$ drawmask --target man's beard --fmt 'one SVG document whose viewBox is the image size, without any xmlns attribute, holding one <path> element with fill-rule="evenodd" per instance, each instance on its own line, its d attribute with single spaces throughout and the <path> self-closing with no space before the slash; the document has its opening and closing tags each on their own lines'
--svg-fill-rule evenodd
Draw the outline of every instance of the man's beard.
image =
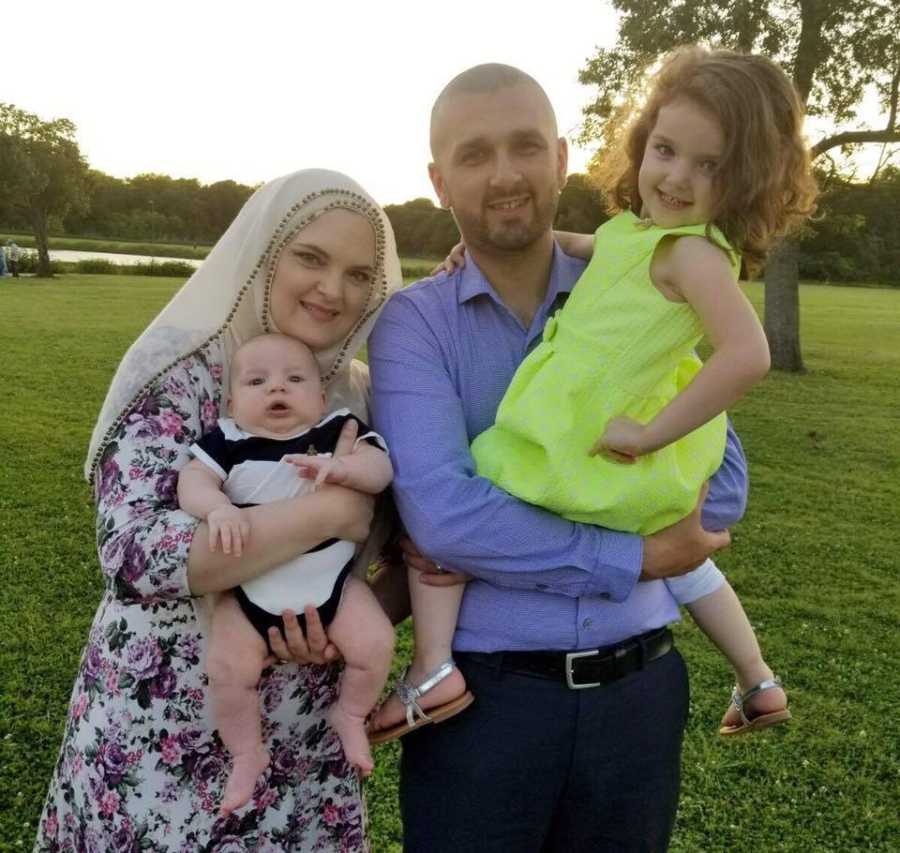
<svg viewBox="0 0 900 853">
<path fill-rule="evenodd" d="M 472 216 L 460 215 L 458 211 L 452 210 L 456 222 L 462 236 L 468 246 L 486 251 L 517 252 L 529 247 L 551 230 L 557 207 L 557 193 L 550 193 L 549 198 L 539 205 L 534 202 L 535 194 L 530 194 L 534 207 L 534 215 L 526 220 L 516 220 L 490 225 L 484 215 Z"/>
</svg>

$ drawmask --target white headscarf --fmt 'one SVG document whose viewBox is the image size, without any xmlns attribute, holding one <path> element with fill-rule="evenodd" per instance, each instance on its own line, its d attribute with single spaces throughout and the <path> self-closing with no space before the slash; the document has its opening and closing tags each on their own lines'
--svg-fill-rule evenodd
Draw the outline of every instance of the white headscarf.
<svg viewBox="0 0 900 853">
<path fill-rule="evenodd" d="M 392 229 L 384 212 L 358 184 L 340 173 L 323 170 L 304 170 L 273 180 L 255 192 L 197 270 L 125 354 L 112 381 L 92 435 L 84 473 L 89 482 L 105 448 L 120 424 L 155 381 L 186 357 L 203 348 L 210 360 L 223 366 L 222 386 L 227 387 L 227 370 L 233 354 L 242 343 L 263 333 L 278 331 L 270 315 L 270 292 L 280 253 L 297 232 L 327 210 L 344 209 L 363 214 L 373 226 L 376 250 L 374 279 L 362 315 L 346 338 L 328 349 L 316 352 L 330 409 L 346 407 L 363 417 L 367 415 L 368 374 L 364 365 L 352 361 L 365 342 L 387 297 L 402 285 L 401 270 Z"/>
</svg>

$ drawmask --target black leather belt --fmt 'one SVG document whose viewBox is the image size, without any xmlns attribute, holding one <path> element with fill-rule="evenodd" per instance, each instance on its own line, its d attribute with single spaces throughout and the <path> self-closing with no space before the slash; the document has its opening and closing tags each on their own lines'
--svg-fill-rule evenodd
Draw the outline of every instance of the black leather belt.
<svg viewBox="0 0 900 853">
<path fill-rule="evenodd" d="M 644 668 L 650 662 L 663 656 L 673 648 L 673 638 L 669 628 L 660 628 L 628 639 L 616 645 L 590 650 L 572 652 L 558 651 L 510 651 L 490 653 L 470 652 L 457 652 L 453 655 L 459 659 L 472 661 L 503 671 L 560 681 L 572 689 L 582 689 L 604 685 Z"/>
</svg>

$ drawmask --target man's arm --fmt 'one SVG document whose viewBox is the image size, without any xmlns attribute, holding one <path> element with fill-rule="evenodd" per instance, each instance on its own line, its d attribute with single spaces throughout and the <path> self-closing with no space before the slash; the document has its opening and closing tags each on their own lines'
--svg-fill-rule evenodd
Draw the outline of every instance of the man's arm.
<svg viewBox="0 0 900 853">
<path fill-rule="evenodd" d="M 439 344 L 413 301 L 399 294 L 386 306 L 369 342 L 375 427 L 391 447 L 395 466 L 394 493 L 407 530 L 422 552 L 432 559 L 501 587 L 538 589 L 570 596 L 598 595 L 624 601 L 643 572 L 645 578 L 682 573 L 703 561 L 713 551 L 727 544 L 727 536 L 705 536 L 699 531 L 662 532 L 649 540 L 647 550 L 638 536 L 572 522 L 516 499 L 475 473 L 462 406 Z M 717 520 L 725 520 L 730 506 L 744 503 L 733 493 L 744 465 L 739 445 L 729 439 L 727 482 L 715 486 Z"/>
<path fill-rule="evenodd" d="M 393 298 L 382 313 L 368 344 L 373 393 L 374 426 L 391 448 L 395 467 L 394 494 L 407 531 L 422 551 L 431 558 L 499 586 L 544 590 L 571 596 L 606 595 L 615 600 L 625 599 L 640 575 L 642 550 L 641 538 L 570 522 L 514 498 L 476 474 L 470 451 L 462 404 L 433 334 L 412 302 L 402 296 Z"/>
</svg>

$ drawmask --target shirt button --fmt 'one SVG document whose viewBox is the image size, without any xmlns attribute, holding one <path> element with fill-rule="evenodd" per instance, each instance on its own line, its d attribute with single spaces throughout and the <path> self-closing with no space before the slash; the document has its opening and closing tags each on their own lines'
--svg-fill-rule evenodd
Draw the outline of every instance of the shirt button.
<svg viewBox="0 0 900 853">
<path fill-rule="evenodd" d="M 587 618 L 583 621 L 582 626 L 585 628 L 590 628 L 592 625 L 592 619 L 588 618 Z"/>
<path fill-rule="evenodd" d="M 536 585 L 536 589 L 540 591 L 544 591 L 548 588 L 547 584 L 539 583 L 537 584 Z"/>
</svg>

